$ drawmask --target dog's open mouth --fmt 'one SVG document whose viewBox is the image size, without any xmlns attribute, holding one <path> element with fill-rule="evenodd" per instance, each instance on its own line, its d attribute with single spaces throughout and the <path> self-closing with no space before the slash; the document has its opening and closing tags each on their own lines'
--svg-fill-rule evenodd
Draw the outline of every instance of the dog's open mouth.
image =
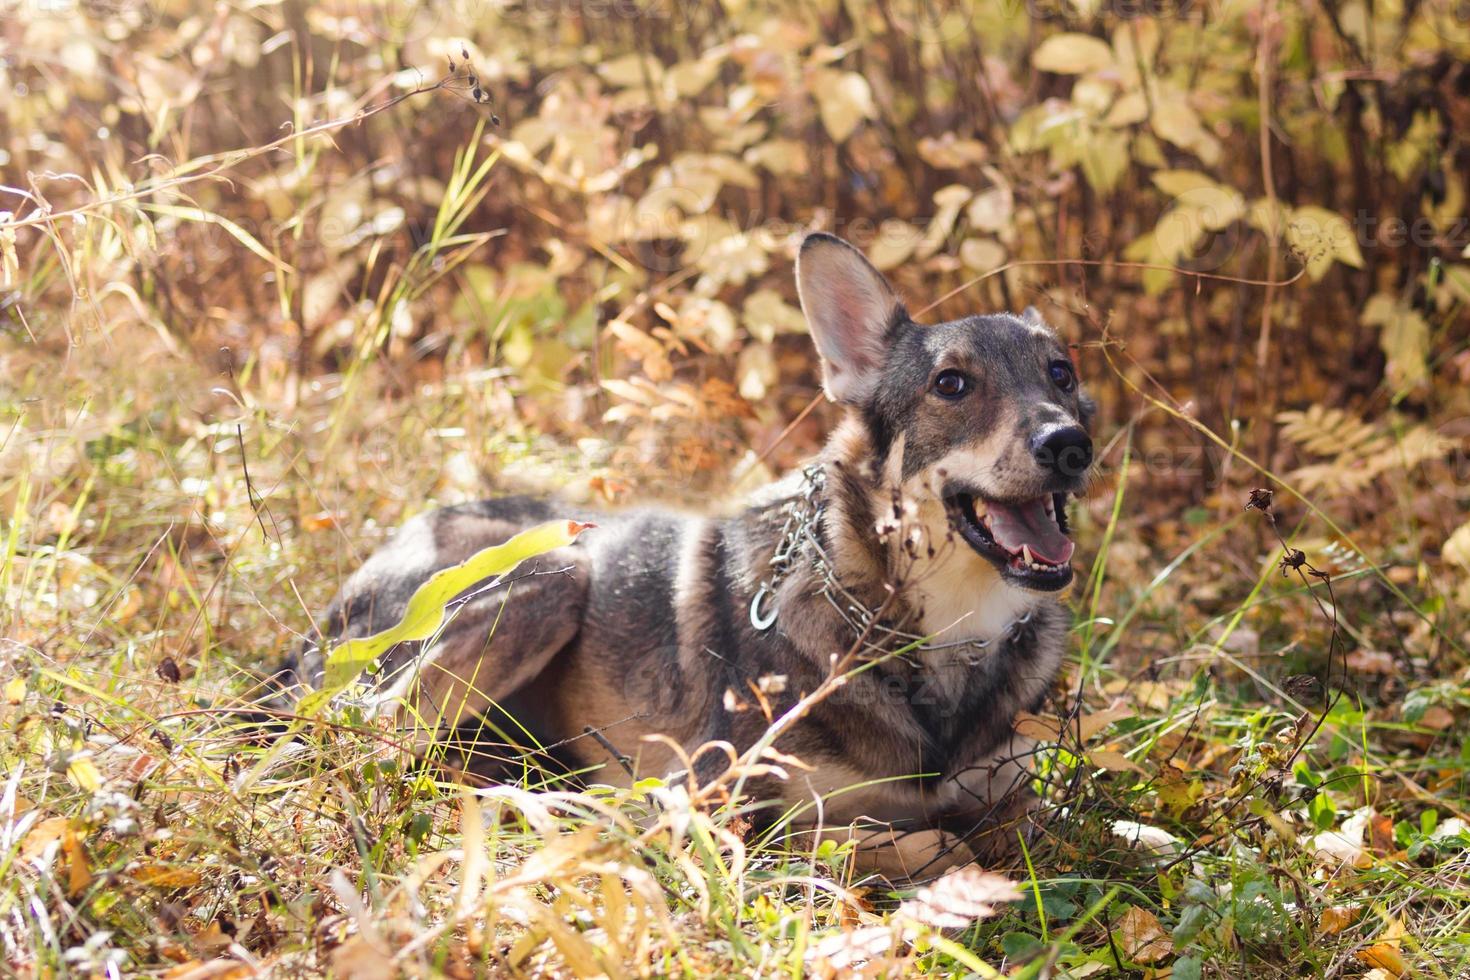
<svg viewBox="0 0 1470 980">
<path fill-rule="evenodd" d="M 1069 562 L 1075 546 L 1068 535 L 1064 493 L 1049 494 L 1028 500 L 1005 503 L 987 500 L 974 494 L 958 493 L 945 498 L 952 524 L 973 550 L 993 563 L 1007 579 L 1020 586 L 1039 591 L 1053 591 L 1066 587 L 1073 575 Z"/>
</svg>

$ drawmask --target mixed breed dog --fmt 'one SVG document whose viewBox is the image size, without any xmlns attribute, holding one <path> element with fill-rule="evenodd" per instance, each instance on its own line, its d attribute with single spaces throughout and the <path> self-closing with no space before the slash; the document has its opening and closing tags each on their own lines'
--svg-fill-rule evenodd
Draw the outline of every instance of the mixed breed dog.
<svg viewBox="0 0 1470 980">
<path fill-rule="evenodd" d="M 380 702 L 439 725 L 480 777 L 493 779 L 519 753 L 557 762 L 589 782 L 622 784 L 682 770 L 681 753 L 720 740 L 743 752 L 767 731 L 767 713 L 731 703 L 762 686 L 776 715 L 825 682 L 836 663 L 864 666 L 787 730 L 775 747 L 807 764 L 745 785 L 757 821 L 794 813 L 793 832 L 858 837 L 861 866 L 910 877 L 1007 851 L 1030 804 L 1029 741 L 1013 730 L 1016 714 L 1039 709 L 1060 666 L 1069 616 L 1059 597 L 1073 578 L 1065 501 L 1082 490 L 1093 456 L 1087 428 L 1092 411 L 1064 345 L 1034 310 L 922 325 L 911 319 L 892 287 L 855 247 L 830 234 L 806 237 L 797 262 L 798 295 L 822 364 L 824 390 L 845 412 L 813 464 L 762 491 L 731 517 L 697 516 L 657 508 L 590 514 L 581 506 L 517 496 L 448 507 L 415 517 L 351 576 L 321 621 L 324 633 L 279 675 L 288 693 L 319 682 L 329 642 L 374 634 L 397 622 L 414 590 L 431 574 L 543 521 L 572 517 L 595 520 L 596 529 L 538 562 L 544 571 L 464 601 L 435 640 L 394 647 L 374 675 Z M 707 751 L 696 756 L 694 778 L 709 780 L 729 766 L 728 753 Z"/>
</svg>

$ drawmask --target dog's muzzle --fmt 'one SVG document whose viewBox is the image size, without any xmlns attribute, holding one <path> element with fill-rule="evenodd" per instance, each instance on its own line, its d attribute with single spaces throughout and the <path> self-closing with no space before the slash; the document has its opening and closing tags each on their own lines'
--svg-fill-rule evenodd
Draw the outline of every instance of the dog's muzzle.
<svg viewBox="0 0 1470 980">
<path fill-rule="evenodd" d="M 973 550 L 991 562 L 1007 580 L 1020 587 L 1036 591 L 1056 591 L 1070 583 L 1073 574 L 1069 562 L 1076 547 L 1069 537 L 1065 511 L 1066 493 L 1053 493 L 1018 501 L 988 500 L 975 493 L 959 492 L 945 497 L 946 508 L 954 528 Z"/>
</svg>

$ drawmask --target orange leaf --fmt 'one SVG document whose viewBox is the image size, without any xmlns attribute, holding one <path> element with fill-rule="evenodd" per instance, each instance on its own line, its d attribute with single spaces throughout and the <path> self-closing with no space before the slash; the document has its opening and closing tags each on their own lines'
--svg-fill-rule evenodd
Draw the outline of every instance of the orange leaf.
<svg viewBox="0 0 1470 980">
<path fill-rule="evenodd" d="M 68 818 L 59 816 L 40 821 L 28 831 L 21 845 L 20 856 L 22 860 L 31 860 L 40 856 L 49 844 L 59 839 L 66 830 L 69 822 Z"/>
<path fill-rule="evenodd" d="M 62 849 L 67 858 L 68 878 L 68 897 L 77 897 L 90 885 L 92 879 L 85 851 L 77 834 L 68 827 L 62 834 Z"/>
<path fill-rule="evenodd" d="M 1324 909 L 1319 917 L 1318 931 L 1320 935 L 1336 935 L 1361 918 L 1361 908 L 1343 905 L 1336 905 Z"/>
<path fill-rule="evenodd" d="M 1389 942 L 1380 942 L 1358 952 L 1354 955 L 1360 962 L 1370 967 L 1381 969 L 1397 977 L 1403 976 L 1408 969 L 1396 944 Z"/>
</svg>

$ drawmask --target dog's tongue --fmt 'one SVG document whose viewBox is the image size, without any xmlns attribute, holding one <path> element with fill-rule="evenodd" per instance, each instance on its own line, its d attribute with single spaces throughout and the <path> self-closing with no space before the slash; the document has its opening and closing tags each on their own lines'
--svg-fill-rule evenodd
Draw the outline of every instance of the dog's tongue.
<svg viewBox="0 0 1470 980">
<path fill-rule="evenodd" d="M 1009 551 L 1019 553 L 1023 545 L 1028 546 L 1033 556 L 1052 565 L 1063 565 L 1070 559 L 1074 549 L 1074 543 L 1064 535 L 1053 517 L 1047 513 L 1044 498 L 1038 498 L 1016 506 L 1010 506 L 992 502 L 988 503 L 989 528 L 996 541 Z"/>
</svg>

